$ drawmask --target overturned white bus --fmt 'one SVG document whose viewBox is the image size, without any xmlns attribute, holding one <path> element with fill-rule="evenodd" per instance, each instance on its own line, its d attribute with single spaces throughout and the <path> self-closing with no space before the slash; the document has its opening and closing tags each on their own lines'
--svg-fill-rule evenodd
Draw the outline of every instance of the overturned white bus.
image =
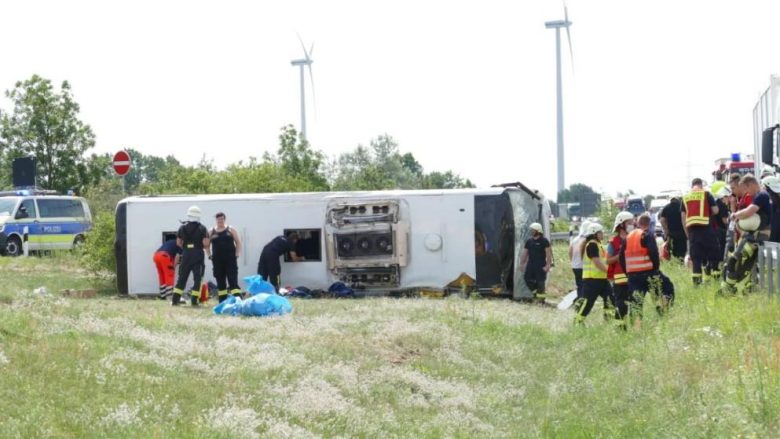
<svg viewBox="0 0 780 439">
<path fill-rule="evenodd" d="M 163 241 L 173 238 L 190 205 L 198 205 L 203 213 L 201 221 L 208 228 L 212 228 L 216 212 L 225 212 L 228 223 L 239 231 L 243 244 L 239 262 L 239 279 L 255 274 L 262 247 L 276 236 L 296 231 L 300 237 L 295 250 L 306 260 L 298 262 L 282 261 L 282 284 L 326 290 L 333 282 L 341 281 L 360 291 L 383 292 L 400 292 L 421 289 L 442 289 L 464 273 L 476 281 L 476 287 L 486 293 L 523 298 L 531 298 L 518 264 L 531 222 L 540 222 L 549 236 L 549 205 L 542 195 L 518 183 L 483 189 L 300 193 L 130 197 L 119 202 L 116 211 L 116 239 L 117 281 L 120 294 L 157 295 L 157 278 L 152 256 Z M 208 259 L 205 280 L 211 278 L 211 267 Z"/>
</svg>

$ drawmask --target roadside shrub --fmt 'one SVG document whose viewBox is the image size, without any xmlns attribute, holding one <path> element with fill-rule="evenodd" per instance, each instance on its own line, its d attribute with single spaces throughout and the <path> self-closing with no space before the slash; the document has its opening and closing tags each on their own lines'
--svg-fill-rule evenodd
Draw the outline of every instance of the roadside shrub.
<svg viewBox="0 0 780 439">
<path fill-rule="evenodd" d="M 106 273 L 115 274 L 116 267 L 115 258 L 113 247 L 115 235 L 115 221 L 114 212 L 103 210 L 93 217 L 94 222 L 93 227 L 86 235 L 83 257 L 85 268 L 96 274 L 104 274 Z"/>
</svg>

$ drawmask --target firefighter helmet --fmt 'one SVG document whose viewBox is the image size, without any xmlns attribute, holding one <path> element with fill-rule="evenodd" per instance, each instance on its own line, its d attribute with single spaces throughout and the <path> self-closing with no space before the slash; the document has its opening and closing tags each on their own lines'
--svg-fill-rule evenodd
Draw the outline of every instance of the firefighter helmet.
<svg viewBox="0 0 780 439">
<path fill-rule="evenodd" d="M 760 217 L 758 214 L 754 214 L 747 218 L 740 219 L 737 224 L 740 229 L 744 232 L 753 232 L 759 229 L 760 223 Z"/>
<path fill-rule="evenodd" d="M 597 234 L 597 233 L 605 231 L 602 225 L 596 222 L 592 222 L 594 223 L 591 223 L 587 232 L 586 233 L 588 236 Z"/>
<path fill-rule="evenodd" d="M 634 215 L 631 213 L 627 211 L 622 211 L 617 214 L 613 227 L 613 232 L 621 225 L 626 221 L 634 219 Z"/>
<path fill-rule="evenodd" d="M 188 208 L 187 213 L 187 218 L 191 221 L 199 221 L 201 216 L 201 211 L 199 207 L 194 205 Z"/>
<path fill-rule="evenodd" d="M 775 193 L 780 193 L 780 179 L 773 175 L 771 176 L 767 176 L 761 179 L 762 186 L 763 186 Z"/>
</svg>

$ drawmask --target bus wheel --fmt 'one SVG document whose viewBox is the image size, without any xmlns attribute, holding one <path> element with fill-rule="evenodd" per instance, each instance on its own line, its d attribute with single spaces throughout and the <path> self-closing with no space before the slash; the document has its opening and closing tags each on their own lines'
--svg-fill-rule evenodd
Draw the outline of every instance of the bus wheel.
<svg viewBox="0 0 780 439">
<path fill-rule="evenodd" d="M 4 250 L 4 254 L 8 256 L 17 256 L 21 255 L 22 251 L 22 244 L 20 239 L 16 236 L 10 236 L 7 241 Z"/>
</svg>

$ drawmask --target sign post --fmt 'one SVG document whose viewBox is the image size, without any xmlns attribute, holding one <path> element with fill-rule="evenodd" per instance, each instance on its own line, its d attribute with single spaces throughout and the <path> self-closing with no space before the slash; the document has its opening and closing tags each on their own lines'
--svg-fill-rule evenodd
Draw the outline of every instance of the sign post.
<svg viewBox="0 0 780 439">
<path fill-rule="evenodd" d="M 124 150 L 120 150 L 114 155 L 113 160 L 112 166 L 117 175 L 122 176 L 122 190 L 124 194 L 126 192 L 125 187 L 125 175 L 130 171 L 131 165 L 131 159 L 128 153 Z"/>
</svg>

